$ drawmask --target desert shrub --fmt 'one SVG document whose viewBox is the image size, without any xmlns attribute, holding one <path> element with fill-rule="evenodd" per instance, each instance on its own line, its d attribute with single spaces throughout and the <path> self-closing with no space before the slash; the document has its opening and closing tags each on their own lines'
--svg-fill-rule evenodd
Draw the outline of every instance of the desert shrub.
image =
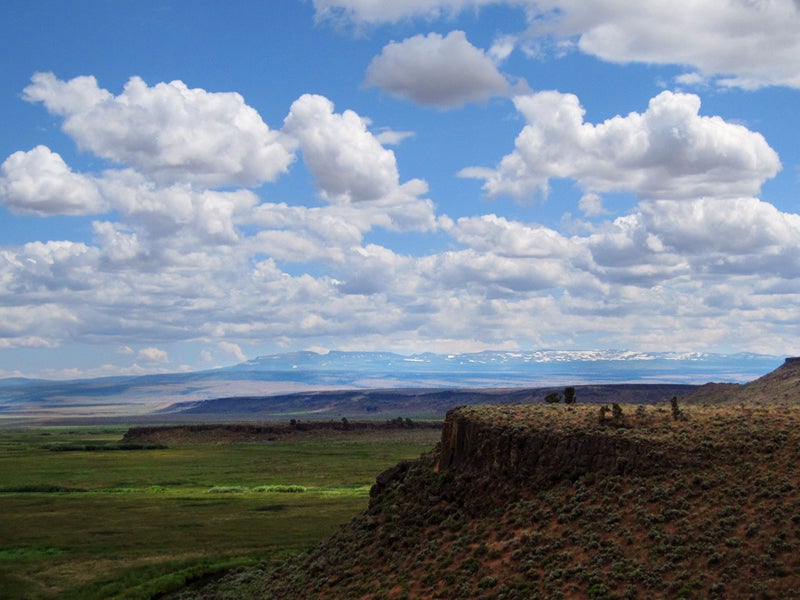
<svg viewBox="0 0 800 600">
<path fill-rule="evenodd" d="M 544 399 L 546 403 L 551 404 L 559 403 L 561 401 L 561 397 L 559 393 L 557 392 L 551 392 L 546 395 Z"/>
<path fill-rule="evenodd" d="M 594 600 L 602 600 L 608 598 L 612 598 L 607 588 L 604 584 L 600 583 L 594 583 L 587 591 L 588 597 Z"/>
</svg>

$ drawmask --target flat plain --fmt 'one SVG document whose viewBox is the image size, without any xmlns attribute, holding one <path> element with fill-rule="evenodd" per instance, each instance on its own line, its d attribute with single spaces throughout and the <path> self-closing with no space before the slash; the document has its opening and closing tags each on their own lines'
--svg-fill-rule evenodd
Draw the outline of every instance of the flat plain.
<svg viewBox="0 0 800 600">
<path fill-rule="evenodd" d="M 127 426 L 55 427 L 0 428 L 0 598 L 150 598 L 180 588 L 192 581 L 210 577 L 230 568 L 301 551 L 319 542 L 366 508 L 376 474 L 402 460 L 412 459 L 432 449 L 441 435 L 437 429 L 408 429 L 311 435 L 300 438 L 224 443 L 217 442 L 120 445 Z"/>
</svg>

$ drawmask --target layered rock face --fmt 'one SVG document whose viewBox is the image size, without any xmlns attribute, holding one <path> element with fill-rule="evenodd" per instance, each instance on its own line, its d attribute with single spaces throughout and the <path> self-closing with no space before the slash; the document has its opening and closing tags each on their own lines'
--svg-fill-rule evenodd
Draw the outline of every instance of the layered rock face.
<svg viewBox="0 0 800 600">
<path fill-rule="evenodd" d="M 464 407 L 448 413 L 443 428 L 438 463 L 438 470 L 490 476 L 501 480 L 518 482 L 523 480 L 531 484 L 554 482 L 564 478 L 575 478 L 586 473 L 620 474 L 633 471 L 640 475 L 665 469 L 665 447 L 630 435 L 617 435 L 618 431 L 611 425 L 603 429 L 576 426 L 573 430 L 558 430 L 543 423 L 538 427 L 527 425 L 519 407 Z M 551 411 L 558 419 L 562 416 L 555 407 Z M 589 412 L 588 417 L 594 423 L 595 415 Z"/>
</svg>

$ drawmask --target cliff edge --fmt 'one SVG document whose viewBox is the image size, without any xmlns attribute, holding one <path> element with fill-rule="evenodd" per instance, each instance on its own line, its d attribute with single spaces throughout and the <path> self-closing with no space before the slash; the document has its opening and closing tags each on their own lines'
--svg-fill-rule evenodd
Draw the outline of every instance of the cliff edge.
<svg viewBox="0 0 800 600">
<path fill-rule="evenodd" d="M 799 406 L 694 407 L 673 411 L 668 407 L 619 406 L 610 414 L 593 406 L 466 406 L 449 412 L 436 450 L 416 461 L 402 463 L 378 476 L 367 511 L 309 553 L 235 574 L 186 598 L 589 598 L 797 598 L 800 582 L 800 414 Z"/>
</svg>

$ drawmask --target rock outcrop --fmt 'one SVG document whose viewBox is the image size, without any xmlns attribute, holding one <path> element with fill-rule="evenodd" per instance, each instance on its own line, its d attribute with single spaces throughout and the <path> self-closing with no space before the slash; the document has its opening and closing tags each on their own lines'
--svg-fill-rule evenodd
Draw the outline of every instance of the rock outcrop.
<svg viewBox="0 0 800 600">
<path fill-rule="evenodd" d="M 532 426 L 525 423 L 523 416 L 526 410 L 519 407 L 465 407 L 448 413 L 443 428 L 437 469 L 481 475 L 508 482 L 525 482 L 530 485 L 545 484 L 590 473 L 619 474 L 634 471 L 642 475 L 665 468 L 665 447 L 630 435 L 620 435 L 616 427 L 579 427 L 569 430 L 560 430 L 546 425 Z M 562 418 L 558 407 L 549 410 L 557 418 Z M 589 418 L 595 418 L 594 414 L 589 413 Z"/>
<path fill-rule="evenodd" d="M 280 563 L 265 563 L 258 570 L 236 574 L 188 598 L 509 598 L 795 598 L 800 587 L 800 416 L 799 406 L 723 407 L 690 407 L 677 416 L 667 407 L 618 407 L 616 419 L 602 419 L 597 406 L 465 406 L 448 413 L 438 448 L 417 461 L 401 463 L 379 475 L 372 489 L 368 510 L 311 552 Z"/>
</svg>

